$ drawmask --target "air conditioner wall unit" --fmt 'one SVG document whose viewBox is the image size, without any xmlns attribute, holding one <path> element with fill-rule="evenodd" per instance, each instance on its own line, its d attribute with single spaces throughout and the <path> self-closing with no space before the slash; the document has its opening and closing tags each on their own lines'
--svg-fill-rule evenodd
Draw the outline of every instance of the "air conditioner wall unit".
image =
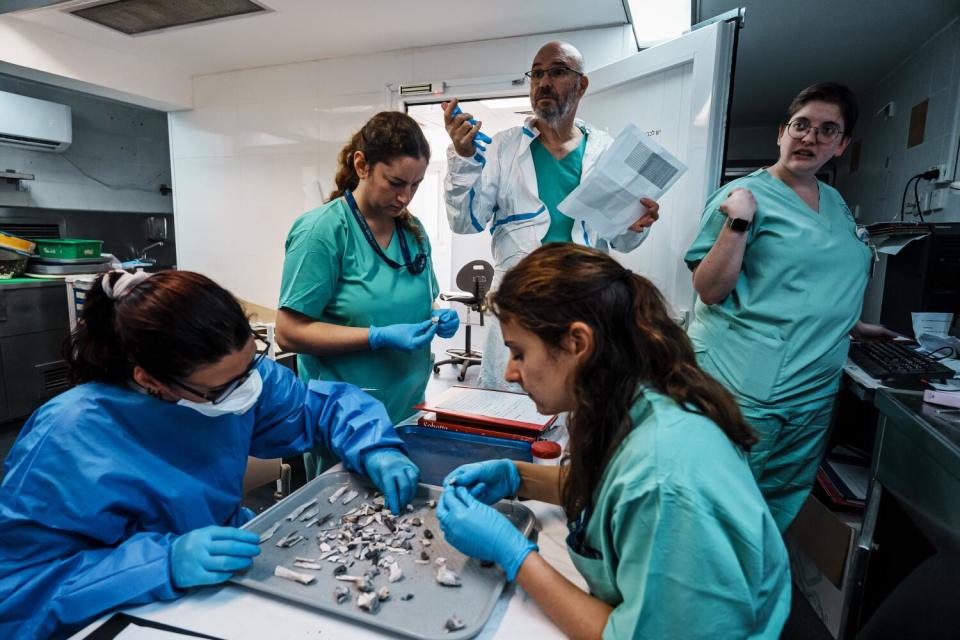
<svg viewBox="0 0 960 640">
<path fill-rule="evenodd" d="M 10 146 L 28 150 L 58 152 L 66 150 L 72 142 L 72 131 L 71 110 L 69 106 L 37 99 L 7 92 L 0 92 L 0 145 Z"/>
</svg>

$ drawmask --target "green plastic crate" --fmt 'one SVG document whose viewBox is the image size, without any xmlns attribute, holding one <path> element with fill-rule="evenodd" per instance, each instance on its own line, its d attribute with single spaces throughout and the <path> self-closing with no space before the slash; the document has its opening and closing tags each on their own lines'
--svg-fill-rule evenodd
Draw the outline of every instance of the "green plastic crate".
<svg viewBox="0 0 960 640">
<path fill-rule="evenodd" d="M 73 259 L 97 257 L 101 256 L 102 241 L 98 240 L 78 239 L 34 239 L 37 245 L 36 252 L 39 257 L 62 259 Z"/>
</svg>

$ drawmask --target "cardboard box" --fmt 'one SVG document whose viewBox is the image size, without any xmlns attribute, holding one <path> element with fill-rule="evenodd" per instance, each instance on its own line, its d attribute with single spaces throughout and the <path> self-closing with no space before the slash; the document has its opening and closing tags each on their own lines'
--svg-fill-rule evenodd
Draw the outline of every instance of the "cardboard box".
<svg viewBox="0 0 960 640">
<path fill-rule="evenodd" d="M 847 564 L 855 539 L 856 530 L 812 495 L 807 500 L 785 534 L 785 539 L 789 540 L 796 548 L 804 552 L 833 584 L 838 588 L 842 587 Z"/>
<path fill-rule="evenodd" d="M 793 581 L 834 637 L 838 637 L 846 598 L 853 581 L 848 575 L 856 543 L 859 538 L 861 515 L 857 513 L 833 512 L 811 494 L 794 521 L 785 533 L 784 537 L 790 559 Z"/>
</svg>

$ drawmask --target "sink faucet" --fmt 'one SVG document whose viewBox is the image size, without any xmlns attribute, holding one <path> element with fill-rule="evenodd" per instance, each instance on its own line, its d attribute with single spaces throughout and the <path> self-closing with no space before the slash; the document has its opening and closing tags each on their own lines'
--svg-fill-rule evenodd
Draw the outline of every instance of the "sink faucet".
<svg viewBox="0 0 960 640">
<path fill-rule="evenodd" d="M 156 262 L 153 260 L 148 260 L 146 256 L 147 252 L 155 248 L 164 246 L 164 241 L 158 241 L 148 245 L 142 249 L 138 258 L 139 262 L 148 262 L 152 264 Z"/>
</svg>

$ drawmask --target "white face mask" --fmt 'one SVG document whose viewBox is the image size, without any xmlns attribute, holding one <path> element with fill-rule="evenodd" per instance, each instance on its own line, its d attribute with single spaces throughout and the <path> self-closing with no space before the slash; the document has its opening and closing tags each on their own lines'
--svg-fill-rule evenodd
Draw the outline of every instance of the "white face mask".
<svg viewBox="0 0 960 640">
<path fill-rule="evenodd" d="M 256 403 L 262 391 L 262 380 L 258 370 L 254 370 L 249 377 L 228 396 L 223 402 L 215 405 L 208 401 L 200 403 L 184 399 L 180 399 L 177 404 L 197 411 L 209 417 L 217 417 L 229 414 L 243 414 L 250 410 Z"/>
</svg>

